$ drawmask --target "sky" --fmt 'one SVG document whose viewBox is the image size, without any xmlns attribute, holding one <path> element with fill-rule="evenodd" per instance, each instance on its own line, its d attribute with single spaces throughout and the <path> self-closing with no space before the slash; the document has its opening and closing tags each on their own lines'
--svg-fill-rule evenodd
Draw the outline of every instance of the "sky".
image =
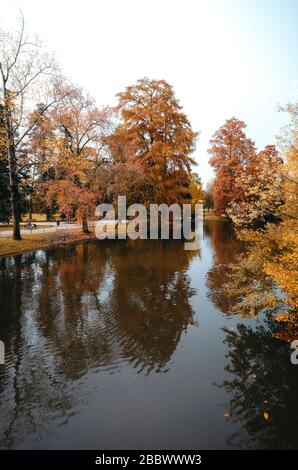
<svg viewBox="0 0 298 470">
<path fill-rule="evenodd" d="M 286 115 L 277 111 L 278 107 L 298 98 L 298 0 L 86 0 L 82 1 L 66 0 L 1 0 L 0 28 L 16 28 L 16 20 L 21 8 L 25 17 L 27 31 L 38 34 L 44 40 L 48 50 L 55 53 L 66 75 L 71 81 L 84 87 L 96 100 L 98 105 L 115 105 L 117 101 L 116 94 L 136 82 L 139 78 L 164 79 L 172 85 L 176 94 L 195 131 L 199 131 L 200 135 L 193 157 L 199 165 L 196 169 L 205 185 L 212 178 L 213 172 L 208 163 L 208 148 L 211 135 L 233 115 L 247 123 L 247 135 L 254 140 L 258 149 L 276 142 L 276 137 L 287 121 Z"/>
</svg>

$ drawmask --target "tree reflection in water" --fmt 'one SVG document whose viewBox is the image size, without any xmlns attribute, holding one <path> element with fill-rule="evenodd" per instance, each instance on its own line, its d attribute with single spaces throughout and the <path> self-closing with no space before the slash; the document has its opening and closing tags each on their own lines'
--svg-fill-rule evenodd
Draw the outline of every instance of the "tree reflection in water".
<svg viewBox="0 0 298 470">
<path fill-rule="evenodd" d="M 235 331 L 225 329 L 226 337 L 225 341 L 229 348 L 229 363 L 225 370 L 233 376 L 230 380 L 226 380 L 219 386 L 233 396 L 227 406 L 230 418 L 238 424 L 239 428 L 228 440 L 230 446 L 238 448 L 265 449 L 298 449 L 298 435 L 296 431 L 298 424 L 297 402 L 298 390 L 298 381 L 297 366 L 292 365 L 290 361 L 290 352 L 288 344 L 273 337 L 274 325 L 271 320 L 266 320 L 263 325 L 259 325 L 255 328 L 240 323 Z M 264 413 L 268 413 L 269 417 L 265 419 Z"/>
<path fill-rule="evenodd" d="M 223 288 L 224 284 L 228 279 L 228 263 L 237 263 L 239 257 L 243 250 L 242 244 L 237 240 L 235 232 L 232 225 L 228 222 L 220 222 L 218 223 L 209 223 L 204 226 L 204 235 L 210 238 L 214 253 L 212 266 L 207 275 L 208 296 L 217 309 L 218 309 L 225 314 L 231 314 L 232 307 L 235 303 L 234 299 L 233 299 L 227 295 Z"/>
<path fill-rule="evenodd" d="M 298 436 L 296 431 L 298 423 L 297 403 L 298 389 L 298 367 L 291 364 L 290 358 L 291 350 L 288 343 L 280 340 L 287 332 L 277 325 L 272 315 L 280 305 L 271 301 L 279 295 L 272 281 L 261 271 L 256 254 L 250 252 L 250 247 L 245 247 L 238 242 L 231 226 L 223 224 L 209 224 L 204 231 L 210 238 L 214 251 L 213 264 L 207 275 L 207 284 L 209 288 L 209 297 L 217 308 L 228 317 L 243 318 L 259 317 L 259 324 L 252 326 L 248 322 L 239 323 L 235 329 L 222 328 L 226 335 L 225 343 L 228 347 L 227 357 L 229 362 L 225 369 L 231 378 L 226 379 L 219 387 L 232 397 L 226 405 L 227 418 L 239 429 L 228 438 L 228 444 L 233 448 L 268 449 L 298 449 Z"/>
<path fill-rule="evenodd" d="M 94 438 L 93 445 L 100 442 L 134 443 L 138 430 L 140 449 L 149 440 L 166 444 L 173 441 L 177 449 L 182 441 L 186 448 L 190 441 L 195 449 L 201 443 L 225 447 L 275 448 L 297 447 L 296 426 L 297 366 L 291 366 L 288 346 L 274 337 L 274 324 L 271 319 L 256 325 L 252 318 L 246 319 L 235 329 L 225 329 L 227 343 L 223 344 L 222 326 L 229 322 L 229 326 L 237 325 L 240 317 L 232 316 L 234 312 L 242 313 L 237 295 L 229 296 L 224 287 L 228 272 L 225 265 L 232 262 L 241 267 L 240 255 L 242 248 L 227 223 L 205 224 L 205 238 L 202 244 L 203 255 L 200 259 L 197 252 L 185 251 L 183 241 L 126 241 L 94 242 L 51 249 L 0 260 L 0 337 L 6 345 L 6 365 L 0 372 L 0 447 L 7 448 L 54 446 L 67 444 L 90 445 L 90 439 L 77 431 L 83 425 Z M 219 408 L 224 394 L 230 416 L 226 420 Z M 246 288 L 253 289 L 253 270 L 248 272 Z M 200 316 L 200 328 L 187 328 Z M 207 289 L 198 277 L 206 274 Z M 226 367 L 225 355 L 228 350 L 229 363 Z M 184 425 L 175 427 L 175 419 Z M 217 263 L 222 264 L 217 272 Z"/>
<path fill-rule="evenodd" d="M 1 311 L 1 339 L 5 342 L 7 362 L 4 373 L 0 370 L 0 391 L 1 395 L 0 416 L 0 447 L 15 448 L 26 441 L 26 435 L 31 434 L 31 446 L 51 420 L 58 420 L 58 424 L 65 422 L 85 404 L 92 394 L 87 386 L 76 393 L 77 383 L 84 375 L 97 368 L 111 373 L 129 363 L 139 373 L 166 372 L 181 335 L 193 321 L 193 312 L 190 300 L 194 293 L 187 272 L 191 258 L 198 253 L 184 251 L 182 241 L 168 241 L 155 240 L 79 244 L 2 259 L 0 299 Z"/>
</svg>

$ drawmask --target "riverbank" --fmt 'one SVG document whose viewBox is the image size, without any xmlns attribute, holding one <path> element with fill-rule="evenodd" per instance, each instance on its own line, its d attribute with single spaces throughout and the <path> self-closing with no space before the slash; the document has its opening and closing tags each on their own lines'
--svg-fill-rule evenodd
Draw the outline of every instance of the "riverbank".
<svg viewBox="0 0 298 470">
<path fill-rule="evenodd" d="M 222 221 L 229 220 L 225 217 L 216 215 L 213 211 L 207 212 L 208 211 L 204 211 L 204 220 L 213 221 Z"/>
<path fill-rule="evenodd" d="M 89 235 L 82 233 L 81 229 L 63 230 L 59 230 L 59 232 L 53 232 L 37 233 L 22 235 L 22 240 L 18 241 L 14 240 L 11 238 L 0 238 L 0 257 L 12 255 L 48 247 L 79 242 L 96 239 L 94 231 L 94 227 L 91 227 Z M 212 212 L 206 213 L 204 215 L 204 220 L 211 221 L 224 221 L 225 218 L 216 215 Z M 115 231 L 119 233 L 119 225 Z M 125 229 L 122 224 L 120 230 Z"/>
<path fill-rule="evenodd" d="M 6 232 L 13 229 L 13 226 L 10 224 L 0 224 L 0 232 Z M 51 227 L 54 225 L 46 224 L 41 224 L 37 223 L 35 229 L 46 229 Z M 25 228 L 26 224 L 25 223 L 21 223 L 20 226 L 21 230 Z"/>
<path fill-rule="evenodd" d="M 78 230 L 73 231 L 63 230 L 58 233 L 53 233 L 53 232 L 38 234 L 31 234 L 23 236 L 21 241 L 12 240 L 11 238 L 0 238 L 0 257 L 3 256 L 12 255 L 48 247 L 74 243 L 96 239 L 95 234 L 92 229 L 89 234 L 85 234 Z"/>
</svg>

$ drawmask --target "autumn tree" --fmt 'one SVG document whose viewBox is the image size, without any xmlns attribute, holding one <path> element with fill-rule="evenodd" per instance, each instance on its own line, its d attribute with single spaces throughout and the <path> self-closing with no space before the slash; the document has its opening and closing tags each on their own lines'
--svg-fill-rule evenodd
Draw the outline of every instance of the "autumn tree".
<svg viewBox="0 0 298 470">
<path fill-rule="evenodd" d="M 29 219 L 31 219 L 31 213 L 33 209 L 36 212 L 46 213 L 49 218 L 53 211 L 58 208 L 53 203 L 50 208 L 46 203 L 43 183 L 55 178 L 55 169 L 49 165 L 53 152 L 55 152 L 54 135 L 55 137 L 53 122 L 51 118 L 50 109 L 43 113 L 36 122 L 36 116 L 40 114 L 40 110 L 45 106 L 42 103 L 37 105 L 35 109 L 31 114 L 29 118 L 30 122 L 35 122 L 29 134 L 29 138 L 26 147 L 26 158 L 27 174 L 25 190 L 29 207 Z"/>
<path fill-rule="evenodd" d="M 67 215 L 76 216 L 82 221 L 83 232 L 88 232 L 88 218 L 94 214 L 99 197 L 100 190 L 97 186 L 98 178 L 103 158 L 102 150 L 105 145 L 103 137 L 109 132 L 109 118 L 110 114 L 108 109 L 99 110 L 96 106 L 93 99 L 82 90 L 74 87 L 52 110 L 49 116 L 52 130 L 47 129 L 45 138 L 48 139 L 43 150 L 45 159 L 43 169 L 52 175 L 45 184 L 47 204 L 51 205 L 55 201 L 61 211 Z M 32 145 L 37 142 L 33 141 Z"/>
<path fill-rule="evenodd" d="M 286 111 L 290 117 L 290 123 L 284 130 L 280 138 L 281 150 L 285 164 L 281 167 L 283 182 L 284 180 L 284 204 L 280 207 L 279 212 L 283 220 L 293 222 L 293 228 L 295 227 L 298 219 L 298 102 L 289 105 L 281 111 Z"/>
<path fill-rule="evenodd" d="M 104 140 L 108 149 L 106 164 L 102 169 L 100 179 L 100 185 L 103 195 L 104 202 L 108 202 L 117 205 L 117 196 L 125 195 L 127 200 L 127 205 L 138 203 L 145 205 L 147 207 L 154 198 L 155 190 L 153 180 L 147 177 L 144 173 L 142 163 L 135 157 L 137 150 L 137 143 L 127 138 L 126 132 L 118 127 L 115 131 L 105 137 Z"/>
<path fill-rule="evenodd" d="M 213 189 L 214 211 L 219 215 L 225 214 L 232 203 L 238 202 L 244 200 L 244 192 L 240 179 L 244 169 L 255 155 L 255 146 L 251 139 L 247 138 L 244 130 L 246 126 L 244 122 L 234 118 L 227 120 L 223 126 L 219 128 L 213 136 L 210 142 L 211 146 L 208 152 L 211 156 L 209 161 L 215 172 L 215 177 L 213 185 Z"/>
<path fill-rule="evenodd" d="M 121 120 L 113 136 L 120 143 L 114 159 L 119 160 L 124 159 L 123 146 L 130 146 L 133 151 L 133 158 L 140 163 L 147 180 L 153 182 L 155 189 L 154 202 L 163 202 L 167 203 L 182 202 L 187 191 L 191 173 L 191 165 L 195 163 L 191 156 L 194 149 L 197 133 L 193 132 L 190 124 L 175 96 L 172 88 L 165 80 L 151 80 L 145 78 L 140 80 L 134 85 L 127 87 L 125 91 L 118 94 L 119 100 L 118 108 Z"/>
<path fill-rule="evenodd" d="M 278 318 L 279 321 L 292 324 L 295 328 L 295 334 L 297 337 L 298 329 L 298 220 L 298 102 L 288 105 L 286 109 L 290 117 L 290 124 L 284 131 L 282 138 L 282 151 L 285 163 L 282 168 L 284 202 L 279 208 L 277 212 L 282 221 L 279 225 L 277 230 L 271 226 L 265 236 L 272 247 L 272 250 L 277 247 L 272 258 L 266 259 L 264 266 L 265 272 L 273 278 L 275 282 L 282 290 L 285 295 L 288 308 Z"/>
<path fill-rule="evenodd" d="M 272 222 L 278 218 L 278 209 L 283 205 L 283 190 L 282 161 L 274 145 L 267 145 L 265 149 L 255 154 L 245 167 L 239 177 L 239 182 L 243 191 L 243 200 L 232 202 L 226 211 L 235 224 L 240 225 L 259 225 L 270 221 Z"/>
<path fill-rule="evenodd" d="M 297 338 L 298 330 L 298 303 L 297 299 L 298 285 L 298 146 L 298 103 L 286 107 L 291 117 L 291 122 L 282 135 L 282 144 L 281 148 L 284 164 L 280 162 L 271 148 L 269 153 L 277 164 L 268 169 L 268 164 L 261 168 L 266 168 L 266 174 L 261 173 L 262 177 L 258 183 L 258 171 L 256 175 L 256 185 L 260 187 L 260 192 L 258 196 L 254 195 L 252 205 L 259 212 L 268 213 L 268 209 L 276 218 L 274 223 L 267 222 L 261 229 L 256 230 L 250 229 L 242 230 L 239 235 L 246 243 L 246 251 L 238 264 L 230 267 L 230 280 L 226 286 L 226 294 L 238 299 L 235 308 L 235 312 L 248 316 L 264 311 L 276 314 L 275 319 L 285 327 L 278 334 L 278 336 L 289 341 Z M 275 204 L 278 189 L 282 197 L 282 204 Z M 270 208 L 270 202 L 273 195 L 273 201 Z M 240 209 L 239 218 L 243 215 Z M 260 184 L 263 177 L 263 186 Z M 273 185 L 273 190 L 268 186 Z"/>
<path fill-rule="evenodd" d="M 19 30 L 14 33 L 0 31 L 1 48 L 0 53 L 0 77 L 1 81 L 0 98 L 0 103 L 2 107 L 5 133 L 6 158 L 9 178 L 9 187 L 11 198 L 11 211 L 13 223 L 13 237 L 16 241 L 21 239 L 20 230 L 20 192 L 18 172 L 19 168 L 19 160 L 23 158 L 22 148 L 32 128 L 42 115 L 57 99 L 55 91 L 54 81 L 57 71 L 57 66 L 52 57 L 45 53 L 39 40 L 26 36 L 24 25 L 24 19 L 21 15 Z M 36 99 L 36 95 L 43 96 L 44 106 L 36 116 L 35 122 L 29 122 L 29 116 L 32 110 L 32 106 Z"/>
<path fill-rule="evenodd" d="M 195 214 L 195 208 L 196 204 L 198 204 L 202 203 L 203 199 L 203 192 L 201 180 L 198 174 L 196 173 L 192 173 L 188 189 L 190 197 L 190 201 L 192 208 L 192 214 Z"/>
<path fill-rule="evenodd" d="M 206 209 L 209 211 L 211 208 L 212 210 L 214 205 L 213 196 L 213 181 L 209 181 L 205 190 L 203 190 L 203 201 L 204 209 Z"/>
</svg>

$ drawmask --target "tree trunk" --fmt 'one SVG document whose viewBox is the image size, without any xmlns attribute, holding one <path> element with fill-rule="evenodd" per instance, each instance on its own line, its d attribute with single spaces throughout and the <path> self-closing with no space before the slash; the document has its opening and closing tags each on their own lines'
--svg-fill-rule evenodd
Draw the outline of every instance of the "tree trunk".
<svg viewBox="0 0 298 470">
<path fill-rule="evenodd" d="M 30 194 L 29 205 L 29 221 L 33 220 L 32 219 L 32 197 Z"/>
<path fill-rule="evenodd" d="M 10 195 L 11 209 L 12 220 L 13 226 L 13 240 L 21 240 L 20 227 L 20 211 L 19 192 L 17 174 L 16 155 L 16 151 L 11 121 L 11 105 L 9 95 L 4 80 L 3 84 L 5 103 L 4 110 L 5 124 L 6 134 L 7 156 L 8 162 L 9 184 Z"/>
<path fill-rule="evenodd" d="M 82 232 L 87 234 L 90 233 L 88 226 L 88 223 L 87 218 L 88 217 L 84 216 L 82 222 Z"/>
<path fill-rule="evenodd" d="M 14 145 L 10 143 L 8 151 L 9 183 L 10 188 L 11 208 L 13 228 L 13 240 L 21 240 L 20 227 L 20 214 L 19 195 L 17 178 L 16 169 L 16 158 Z"/>
</svg>

